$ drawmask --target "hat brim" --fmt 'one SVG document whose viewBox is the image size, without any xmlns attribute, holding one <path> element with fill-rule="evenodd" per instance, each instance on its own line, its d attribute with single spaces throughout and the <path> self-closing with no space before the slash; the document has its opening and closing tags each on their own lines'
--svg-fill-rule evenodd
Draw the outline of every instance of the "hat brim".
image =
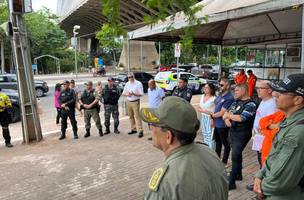
<svg viewBox="0 0 304 200">
<path fill-rule="evenodd" d="M 285 93 L 289 91 L 283 87 L 282 86 L 282 82 L 277 83 L 271 82 L 267 84 L 269 85 L 269 87 L 274 91 L 281 93 Z"/>
<path fill-rule="evenodd" d="M 143 121 L 149 123 L 160 124 L 161 122 L 159 118 L 156 113 L 156 109 L 148 108 L 142 108 L 140 111 L 140 116 Z"/>
</svg>

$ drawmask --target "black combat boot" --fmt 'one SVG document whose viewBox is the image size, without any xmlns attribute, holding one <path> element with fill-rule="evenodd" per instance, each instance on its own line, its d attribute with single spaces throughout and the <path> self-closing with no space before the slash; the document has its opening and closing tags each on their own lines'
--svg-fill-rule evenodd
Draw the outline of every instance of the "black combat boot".
<svg viewBox="0 0 304 200">
<path fill-rule="evenodd" d="M 62 140 L 66 138 L 66 134 L 65 131 L 62 131 L 61 135 L 59 139 L 60 140 Z"/>
<path fill-rule="evenodd" d="M 109 134 L 110 132 L 110 127 L 108 126 L 106 126 L 106 130 L 105 135 Z"/>
<path fill-rule="evenodd" d="M 90 137 L 90 129 L 86 129 L 86 134 L 84 136 L 85 138 Z"/>
<path fill-rule="evenodd" d="M 144 137 L 143 136 L 143 131 L 141 131 L 140 133 L 139 131 L 138 138 Z"/>
<path fill-rule="evenodd" d="M 77 132 L 74 132 L 74 139 L 78 139 L 78 137 Z"/>
<path fill-rule="evenodd" d="M 102 129 L 99 129 L 99 133 L 100 137 L 104 136 Z"/>
<path fill-rule="evenodd" d="M 119 134 L 121 132 L 117 129 L 119 128 L 115 126 L 114 131 L 115 134 Z"/>
</svg>

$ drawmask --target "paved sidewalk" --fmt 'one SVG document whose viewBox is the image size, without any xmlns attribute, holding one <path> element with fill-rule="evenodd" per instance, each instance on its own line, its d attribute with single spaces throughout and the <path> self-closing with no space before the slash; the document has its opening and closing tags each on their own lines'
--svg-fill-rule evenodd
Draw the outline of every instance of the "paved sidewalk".
<svg viewBox="0 0 304 200">
<path fill-rule="evenodd" d="M 140 139 L 135 135 L 130 136 L 126 134 L 129 130 L 129 121 L 126 119 L 121 121 L 120 129 L 122 133 L 118 135 L 112 134 L 103 137 L 99 137 L 95 127 L 92 128 L 92 137 L 84 139 L 82 134 L 78 140 L 72 139 L 72 131 L 67 131 L 68 139 L 59 142 L 57 134 L 48 135 L 43 142 L 29 145 L 16 144 L 14 148 L 10 149 L 0 146 L 0 181 L 1 185 L 0 190 L 0 199 L 7 200 L 13 199 L 18 200 L 31 199 L 29 200 L 66 199 L 81 199 L 130 200 L 143 199 L 146 187 L 153 170 L 159 166 L 164 158 L 163 154 L 152 146 L 150 141 L 147 140 L 148 132 L 146 124 L 144 125 L 145 133 L 145 137 Z M 257 169 L 256 154 L 250 150 L 250 145 L 248 145 L 245 151 L 244 158 L 244 180 L 241 182 L 237 182 L 238 189 L 230 192 L 229 199 L 233 200 L 237 199 L 241 200 L 250 199 L 255 195 L 245 190 L 245 186 L 252 181 L 252 176 Z M 194 102 L 198 101 L 200 96 L 194 96 Z M 85 130 L 81 127 L 79 133 L 81 133 Z M 197 139 L 201 140 L 201 134 L 199 134 Z M 230 164 L 227 171 L 229 171 Z"/>
</svg>

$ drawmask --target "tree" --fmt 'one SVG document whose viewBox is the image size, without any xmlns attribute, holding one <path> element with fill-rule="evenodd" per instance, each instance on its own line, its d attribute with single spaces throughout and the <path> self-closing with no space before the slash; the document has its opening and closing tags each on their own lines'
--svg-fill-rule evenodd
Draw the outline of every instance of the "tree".
<svg viewBox="0 0 304 200">
<path fill-rule="evenodd" d="M 148 24 L 152 25 L 160 21 L 165 21 L 169 14 L 168 9 L 172 10 L 177 7 L 185 14 L 186 20 L 191 26 L 184 28 L 184 33 L 180 35 L 181 40 L 180 41 L 182 45 L 183 51 L 188 55 L 185 55 L 189 57 L 192 51 L 193 38 L 198 28 L 198 25 L 202 22 L 194 15 L 203 7 L 194 5 L 199 1 L 197 0 L 186 0 L 188 1 L 180 0 L 142 0 L 143 4 L 150 9 L 156 10 L 157 14 L 153 16 L 148 15 L 144 16 L 144 21 Z M 108 37 L 108 33 L 111 33 L 111 40 L 113 41 L 117 38 L 126 37 L 126 32 L 123 27 L 123 25 L 120 21 L 120 0 L 101 0 L 102 8 L 102 14 L 107 17 L 108 23 L 104 24 L 99 32 L 98 38 L 100 42 L 105 41 Z M 167 30 L 172 29 L 172 26 L 170 25 Z M 175 18 L 174 14 L 171 18 Z M 207 17 L 203 19 L 207 21 Z"/>
</svg>

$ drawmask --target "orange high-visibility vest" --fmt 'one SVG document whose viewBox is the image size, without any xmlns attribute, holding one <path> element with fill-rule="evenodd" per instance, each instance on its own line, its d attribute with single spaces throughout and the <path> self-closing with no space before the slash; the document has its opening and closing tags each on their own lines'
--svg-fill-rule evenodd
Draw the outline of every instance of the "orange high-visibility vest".
<svg viewBox="0 0 304 200">
<path fill-rule="evenodd" d="M 272 143 L 273 139 L 278 132 L 279 130 L 279 128 L 271 129 L 268 127 L 272 124 L 277 124 L 281 122 L 285 119 L 285 116 L 283 112 L 279 111 L 265 117 L 261 118 L 259 122 L 260 130 L 260 131 L 265 137 L 263 141 L 262 147 L 261 150 L 261 156 L 262 164 L 264 164 L 269 154 L 272 147 Z"/>
<path fill-rule="evenodd" d="M 248 82 L 248 93 L 249 97 L 252 97 L 253 95 L 256 84 L 256 80 L 257 80 L 255 75 L 253 74 L 251 74 L 248 79 L 247 84 Z"/>
<path fill-rule="evenodd" d="M 247 79 L 247 78 L 246 74 L 244 74 L 238 73 L 235 77 L 234 82 L 235 80 L 235 84 L 242 84 L 246 83 Z"/>
</svg>

